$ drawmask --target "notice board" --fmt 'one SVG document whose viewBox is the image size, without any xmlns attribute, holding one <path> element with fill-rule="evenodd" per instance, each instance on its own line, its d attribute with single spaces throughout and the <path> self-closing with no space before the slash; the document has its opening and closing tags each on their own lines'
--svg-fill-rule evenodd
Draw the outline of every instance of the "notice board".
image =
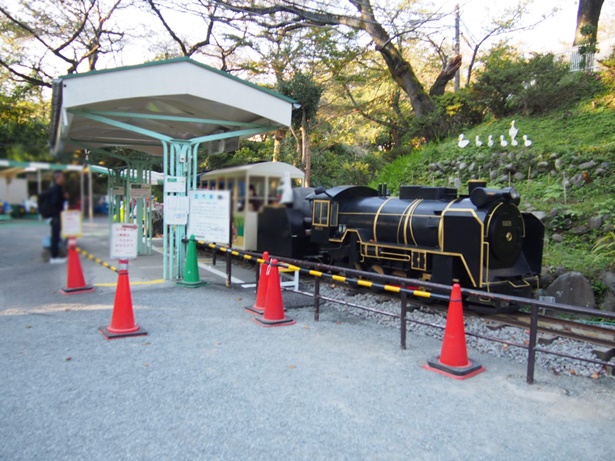
<svg viewBox="0 0 615 461">
<path fill-rule="evenodd" d="M 208 242 L 225 243 L 229 243 L 230 233 L 231 206 L 230 191 L 226 190 L 197 190 L 190 191 L 189 196 L 190 199 L 187 237 L 194 235 L 195 239 Z"/>
</svg>

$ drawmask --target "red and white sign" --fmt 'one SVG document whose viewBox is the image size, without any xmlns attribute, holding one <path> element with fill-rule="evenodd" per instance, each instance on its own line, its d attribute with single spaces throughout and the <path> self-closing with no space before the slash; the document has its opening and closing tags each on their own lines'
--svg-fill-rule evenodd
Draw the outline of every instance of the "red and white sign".
<svg viewBox="0 0 615 461">
<path fill-rule="evenodd" d="M 138 252 L 138 227 L 136 224 L 114 223 L 111 228 L 111 259 L 136 259 Z"/>
<path fill-rule="evenodd" d="M 81 212 L 78 210 L 66 210 L 61 213 L 61 233 L 63 238 L 78 237 L 82 235 L 82 225 Z"/>
</svg>

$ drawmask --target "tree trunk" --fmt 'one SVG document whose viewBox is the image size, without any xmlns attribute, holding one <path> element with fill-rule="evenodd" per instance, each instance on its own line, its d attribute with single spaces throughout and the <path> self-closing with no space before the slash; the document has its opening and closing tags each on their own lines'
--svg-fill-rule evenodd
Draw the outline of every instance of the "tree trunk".
<svg viewBox="0 0 615 461">
<path fill-rule="evenodd" d="M 416 116 L 421 117 L 435 111 L 435 104 L 422 85 L 410 64 L 403 57 L 399 51 L 392 43 L 388 34 L 379 23 L 367 22 L 365 28 L 376 45 L 376 50 L 382 55 L 391 75 L 393 79 L 404 91 L 408 96 Z"/>
<path fill-rule="evenodd" d="M 301 132 L 302 156 L 302 162 L 304 166 L 305 177 L 304 182 L 304 187 L 309 187 L 311 178 L 311 157 L 309 141 L 307 121 L 305 111 L 303 109 Z"/>
<path fill-rule="evenodd" d="M 281 146 L 281 141 L 285 138 L 287 130 L 282 127 L 274 132 L 274 144 L 272 161 L 276 162 L 280 160 Z"/>
<path fill-rule="evenodd" d="M 456 76 L 457 72 L 460 68 L 462 63 L 462 59 L 461 55 L 457 55 L 450 60 L 448 64 L 440 73 L 436 79 L 430 90 L 430 96 L 440 96 L 444 94 L 446 87 L 447 83 L 452 80 Z"/>
<path fill-rule="evenodd" d="M 597 37 L 598 23 L 599 21 L 601 10 L 604 0 L 579 0 L 579 4 L 577 16 L 577 22 L 573 46 L 578 46 L 589 40 L 595 44 Z M 588 25 L 594 26 L 593 34 L 589 36 L 584 36 L 581 32 L 581 28 Z"/>
</svg>

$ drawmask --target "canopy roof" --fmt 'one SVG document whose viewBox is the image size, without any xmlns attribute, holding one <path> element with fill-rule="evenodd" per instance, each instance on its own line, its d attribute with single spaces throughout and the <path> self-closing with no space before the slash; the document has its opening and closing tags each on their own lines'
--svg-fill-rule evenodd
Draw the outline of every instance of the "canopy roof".
<svg viewBox="0 0 615 461">
<path fill-rule="evenodd" d="M 164 152 L 163 141 L 183 141 L 191 143 L 207 143 L 211 153 L 235 150 L 239 139 L 290 125 L 294 100 L 187 58 L 174 59 L 81 74 L 66 75 L 54 81 L 52 106 L 51 147 L 54 154 L 86 148 L 123 147 L 159 156 Z"/>
<path fill-rule="evenodd" d="M 164 174 L 159 172 L 154 171 L 146 172 L 146 176 L 150 177 L 149 183 L 155 185 L 159 185 L 164 184 Z M 113 171 L 108 168 L 96 165 L 89 165 L 89 169 L 94 173 L 102 174 L 107 175 L 111 175 Z M 134 169 L 124 169 L 120 171 L 120 175 L 125 178 L 128 170 L 129 177 L 133 179 L 137 178 L 137 171 Z"/>
<path fill-rule="evenodd" d="M 198 174 L 201 181 L 210 179 L 238 177 L 262 176 L 271 177 L 282 177 L 288 174 L 290 178 L 303 180 L 305 176 L 304 172 L 292 165 L 282 162 L 265 161 L 256 163 L 219 169 Z"/>
<path fill-rule="evenodd" d="M 0 177 L 12 177 L 22 173 L 41 171 L 50 171 L 54 170 L 71 171 L 81 171 L 85 168 L 81 165 L 52 164 L 45 162 L 23 162 L 4 159 L 0 159 Z"/>
</svg>

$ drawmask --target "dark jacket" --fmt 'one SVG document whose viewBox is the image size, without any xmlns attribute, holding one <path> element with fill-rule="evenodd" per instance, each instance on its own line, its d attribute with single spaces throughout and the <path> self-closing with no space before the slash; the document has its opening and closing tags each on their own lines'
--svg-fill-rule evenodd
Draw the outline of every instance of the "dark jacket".
<svg viewBox="0 0 615 461">
<path fill-rule="evenodd" d="M 55 184 L 49 189 L 49 197 L 50 203 L 52 207 L 52 217 L 59 217 L 61 213 L 64 209 L 64 202 L 65 200 L 63 188 L 61 185 Z"/>
</svg>

